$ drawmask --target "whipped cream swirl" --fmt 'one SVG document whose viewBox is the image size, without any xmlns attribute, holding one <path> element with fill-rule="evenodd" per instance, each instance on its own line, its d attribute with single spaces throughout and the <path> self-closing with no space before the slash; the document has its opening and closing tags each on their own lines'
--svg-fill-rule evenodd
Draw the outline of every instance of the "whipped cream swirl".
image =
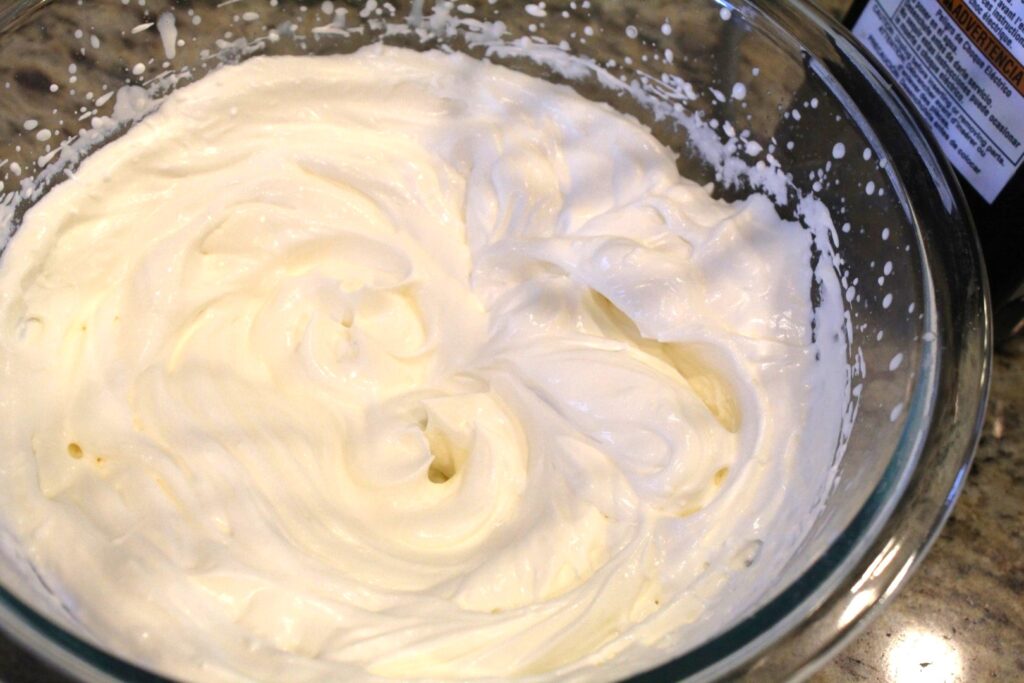
<svg viewBox="0 0 1024 683">
<path fill-rule="evenodd" d="M 826 485 L 842 397 L 843 349 L 812 341 L 811 232 L 781 218 L 763 195 L 728 205 L 679 175 L 673 154 L 636 121 L 560 87 L 470 58 L 376 46 L 345 57 L 256 58 L 218 71 L 166 98 L 159 110 L 93 156 L 26 214 L 0 269 L 0 495 L 3 522 L 88 638 L 154 669 L 191 679 L 464 678 L 579 672 L 628 653 L 677 651 L 706 637 L 766 594 L 807 528 Z"/>
</svg>

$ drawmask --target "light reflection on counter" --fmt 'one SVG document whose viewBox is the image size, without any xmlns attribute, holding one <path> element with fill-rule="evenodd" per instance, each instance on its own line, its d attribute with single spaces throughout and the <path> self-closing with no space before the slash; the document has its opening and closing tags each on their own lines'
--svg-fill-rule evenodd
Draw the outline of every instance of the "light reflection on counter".
<svg viewBox="0 0 1024 683">
<path fill-rule="evenodd" d="M 924 627 L 910 626 L 894 635 L 885 657 L 887 680 L 896 683 L 959 683 L 967 680 L 963 658 L 955 640 L 936 631 Z"/>
</svg>

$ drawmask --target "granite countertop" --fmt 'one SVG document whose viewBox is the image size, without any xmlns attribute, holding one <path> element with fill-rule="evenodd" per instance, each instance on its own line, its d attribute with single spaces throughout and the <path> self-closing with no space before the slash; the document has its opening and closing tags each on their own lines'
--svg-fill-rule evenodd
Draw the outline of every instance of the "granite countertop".
<svg viewBox="0 0 1024 683">
<path fill-rule="evenodd" d="M 959 503 L 927 558 L 892 604 L 851 643 L 811 679 L 815 683 L 874 681 L 955 683 L 961 681 L 1024 680 L 1024 490 L 1024 338 L 1007 343 L 995 356 L 991 398 L 982 439 Z M 16 683 L 65 680 L 0 635 L 0 680 Z M 818 0 L 819 4 L 838 17 L 842 15 L 852 0 Z"/>
</svg>

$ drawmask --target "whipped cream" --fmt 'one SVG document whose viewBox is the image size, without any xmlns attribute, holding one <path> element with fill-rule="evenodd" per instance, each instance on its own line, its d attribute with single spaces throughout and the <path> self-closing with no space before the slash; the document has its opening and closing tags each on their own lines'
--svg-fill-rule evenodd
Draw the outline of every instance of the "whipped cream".
<svg viewBox="0 0 1024 683">
<path fill-rule="evenodd" d="M 256 57 L 178 90 L 124 136 L 96 152 L 25 215 L 0 267 L 0 521 L 85 637 L 150 668 L 186 679 L 461 678 L 592 674 L 641 668 L 698 644 L 769 596 L 816 514 L 827 487 L 845 399 L 845 347 L 839 336 L 813 334 L 812 282 L 811 231 L 781 218 L 762 194 L 729 205 L 678 174 L 674 155 L 636 121 L 561 87 L 461 55 L 374 46 L 344 57 Z M 827 282 L 819 308 L 841 312 L 837 288 Z"/>
</svg>

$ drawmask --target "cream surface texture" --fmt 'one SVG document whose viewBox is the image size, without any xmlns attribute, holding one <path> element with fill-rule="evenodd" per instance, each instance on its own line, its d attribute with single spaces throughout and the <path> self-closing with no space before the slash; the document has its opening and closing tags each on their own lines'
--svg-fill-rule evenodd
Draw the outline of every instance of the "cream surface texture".
<svg viewBox="0 0 1024 683">
<path fill-rule="evenodd" d="M 343 57 L 253 58 L 180 89 L 122 138 L 102 148 L 28 212 L 0 267 L 0 526 L 19 546 L 81 634 L 134 662 L 190 680 L 460 679 L 544 676 L 598 678 L 660 661 L 711 636 L 771 592 L 816 513 L 826 487 L 842 414 L 845 352 L 840 342 L 813 340 L 811 231 L 781 219 L 763 195 L 729 205 L 679 175 L 673 154 L 636 121 L 555 85 L 471 58 L 377 46 Z M 842 310 L 827 286 L 821 309 Z"/>
</svg>

